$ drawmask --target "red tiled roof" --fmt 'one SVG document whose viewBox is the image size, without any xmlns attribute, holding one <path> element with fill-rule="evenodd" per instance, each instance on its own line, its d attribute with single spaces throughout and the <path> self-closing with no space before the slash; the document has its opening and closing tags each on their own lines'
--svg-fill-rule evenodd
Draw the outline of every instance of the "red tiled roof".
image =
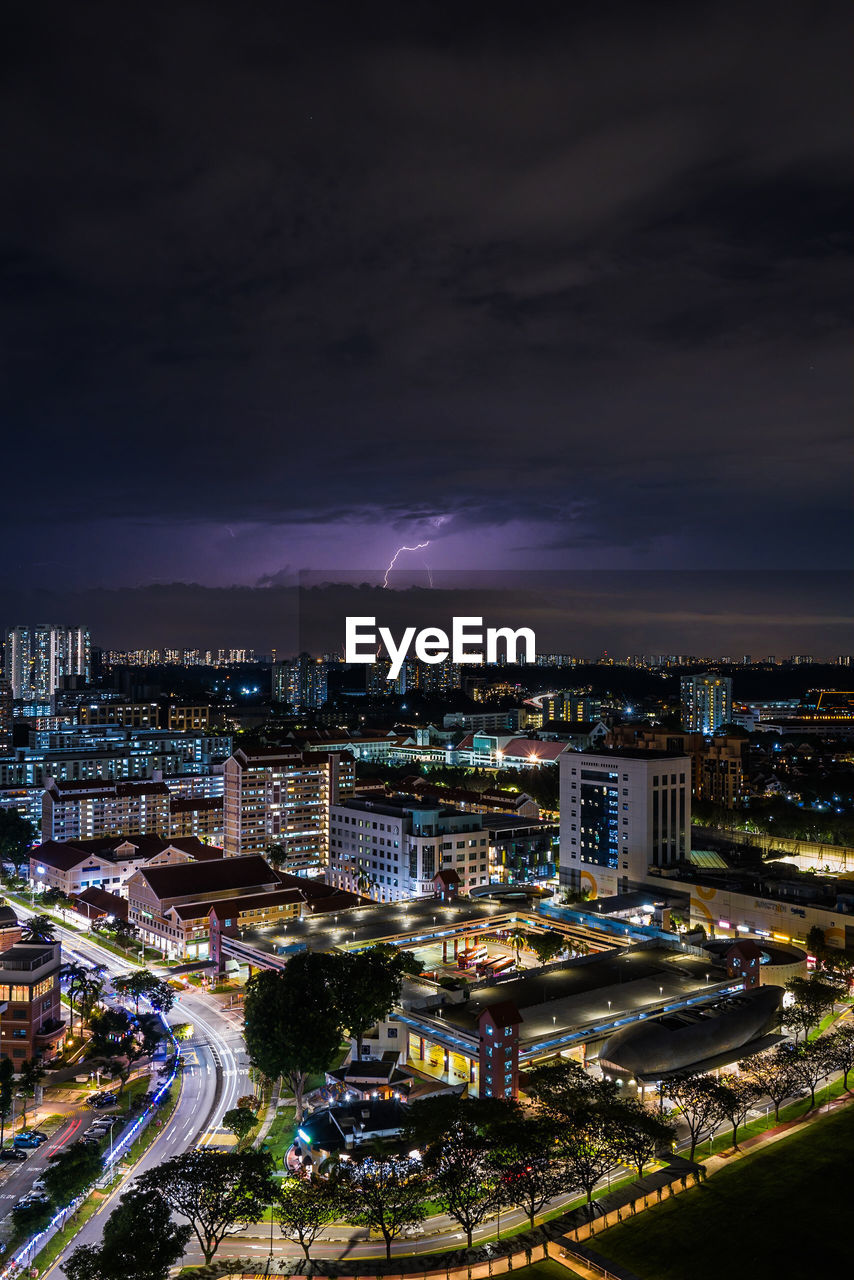
<svg viewBox="0 0 854 1280">
<path fill-rule="evenodd" d="M 92 887 L 79 894 L 74 896 L 75 908 L 82 914 L 90 918 L 92 916 L 111 915 L 124 920 L 128 919 L 129 904 L 125 898 L 100 888 Z M 91 907 L 93 911 L 86 911 L 85 906 Z"/>
<path fill-rule="evenodd" d="M 172 899 L 239 889 L 250 889 L 276 883 L 278 876 L 260 854 L 240 857 L 224 858 L 210 861 L 143 867 L 136 874 L 144 878 L 159 899 Z"/>
<path fill-rule="evenodd" d="M 497 1002 L 486 1007 L 479 1016 L 479 1023 L 488 1017 L 495 1026 L 504 1025 L 516 1025 L 522 1022 L 523 1018 L 514 1002 L 508 1000 Z"/>
</svg>

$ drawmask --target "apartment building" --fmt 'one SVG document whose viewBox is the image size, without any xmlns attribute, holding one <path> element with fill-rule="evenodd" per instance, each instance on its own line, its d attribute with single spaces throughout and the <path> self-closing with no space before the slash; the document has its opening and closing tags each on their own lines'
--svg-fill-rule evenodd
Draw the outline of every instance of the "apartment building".
<svg viewBox="0 0 854 1280">
<path fill-rule="evenodd" d="M 63 781 L 47 778 L 42 803 L 42 841 L 88 840 L 114 836 L 165 835 L 170 831 L 170 790 L 163 781 L 154 780 L 106 782 L 100 780 L 82 781 Z"/>
<path fill-rule="evenodd" d="M 224 847 L 227 858 L 263 853 L 272 845 L 280 845 L 283 851 L 280 865 L 289 870 L 313 871 L 327 863 L 330 807 L 354 791 L 355 765 L 352 755 L 341 752 L 305 752 L 288 748 L 269 748 L 249 752 L 239 749 L 226 761 L 224 768 Z"/>
<path fill-rule="evenodd" d="M 699 732 L 680 732 L 662 728 L 626 724 L 617 726 L 610 733 L 610 743 L 616 747 L 671 751 L 692 757 L 692 793 L 694 798 L 709 801 L 727 808 L 737 807 L 747 792 L 746 775 L 747 741 L 741 737 L 720 734 L 710 738 Z"/>
<path fill-rule="evenodd" d="M 732 679 L 711 673 L 703 673 L 681 678 L 680 685 L 682 712 L 682 721 L 686 729 L 710 735 L 721 725 L 729 722 L 732 710 Z"/>
<path fill-rule="evenodd" d="M 170 821 L 169 834 L 172 838 L 194 836 L 204 841 L 222 847 L 224 833 L 223 822 L 223 796 L 190 795 L 186 796 L 175 795 L 170 789 Z"/>
</svg>

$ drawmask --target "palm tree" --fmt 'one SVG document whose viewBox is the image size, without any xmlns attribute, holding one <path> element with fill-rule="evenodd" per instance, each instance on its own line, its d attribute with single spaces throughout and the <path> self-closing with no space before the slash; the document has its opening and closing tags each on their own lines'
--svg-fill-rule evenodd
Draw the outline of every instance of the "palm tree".
<svg viewBox="0 0 854 1280">
<path fill-rule="evenodd" d="M 69 961 L 64 964 L 60 971 L 60 979 L 67 979 L 67 992 L 70 1015 L 70 1029 L 73 1035 L 74 1007 L 75 996 L 81 991 L 83 985 L 88 978 L 88 971 L 85 965 L 76 961 Z"/>
<path fill-rule="evenodd" d="M 22 927 L 22 936 L 24 940 L 31 942 L 56 942 L 56 926 L 47 914 L 36 914 L 26 921 Z"/>
<path fill-rule="evenodd" d="M 522 968 L 521 959 L 521 952 L 527 942 L 527 934 L 525 930 L 517 927 L 508 936 L 508 941 L 515 952 L 515 962 L 517 968 Z"/>
<path fill-rule="evenodd" d="M 86 976 L 78 990 L 80 998 L 79 1005 L 81 1016 L 81 1036 L 82 1036 L 85 1024 L 100 1001 L 104 990 L 104 981 L 97 973 L 92 972 Z"/>
</svg>

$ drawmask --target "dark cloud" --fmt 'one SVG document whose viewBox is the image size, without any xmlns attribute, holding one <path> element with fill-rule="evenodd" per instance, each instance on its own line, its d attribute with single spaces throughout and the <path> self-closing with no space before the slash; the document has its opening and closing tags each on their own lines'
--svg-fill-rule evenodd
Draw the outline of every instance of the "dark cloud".
<svg viewBox="0 0 854 1280">
<path fill-rule="evenodd" d="M 50 572 L 60 588 L 137 586 L 181 578 L 217 586 L 290 582 L 292 566 L 381 569 L 401 542 L 430 540 L 430 568 L 840 566 L 850 562 L 850 12 L 839 4 L 481 4 L 251 5 L 179 0 L 130 13 L 102 4 L 20 8 L 7 27 L 3 99 L 5 192 L 0 221 L 2 371 L 7 442 L 1 585 L 20 590 Z"/>
</svg>

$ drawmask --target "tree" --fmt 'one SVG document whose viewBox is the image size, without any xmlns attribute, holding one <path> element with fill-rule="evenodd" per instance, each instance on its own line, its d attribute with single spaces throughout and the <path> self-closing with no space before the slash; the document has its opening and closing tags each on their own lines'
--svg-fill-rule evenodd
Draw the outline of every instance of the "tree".
<svg viewBox="0 0 854 1280">
<path fill-rule="evenodd" d="M 789 1052 L 794 1077 L 798 1084 L 810 1094 L 810 1108 L 814 1108 L 816 1104 L 815 1094 L 818 1083 L 827 1076 L 829 1069 L 828 1059 L 823 1038 L 812 1041 L 806 1041 L 796 1046 L 782 1046 L 784 1052 Z"/>
<path fill-rule="evenodd" d="M 66 894 L 60 888 L 52 887 L 45 890 L 41 896 L 41 900 L 44 905 L 56 907 L 63 911 L 63 912 L 74 908 L 74 900 Z"/>
<path fill-rule="evenodd" d="M 529 942 L 541 965 L 546 965 L 563 953 L 566 948 L 566 938 L 556 930 L 549 930 L 544 933 L 531 935 Z"/>
<path fill-rule="evenodd" d="M 854 1026 L 846 1022 L 829 1035 L 823 1038 L 824 1049 L 829 1070 L 837 1070 L 843 1072 L 843 1088 L 848 1091 L 848 1075 L 854 1067 Z"/>
<path fill-rule="evenodd" d="M 105 984 L 103 978 L 91 972 L 78 989 L 78 1006 L 81 1017 L 81 1032 L 89 1022 L 93 1013 L 98 1006 L 103 996 Z"/>
<path fill-rule="evenodd" d="M 227 1111 L 223 1117 L 223 1124 L 228 1129 L 241 1141 L 250 1133 L 257 1123 L 257 1115 L 247 1108 L 238 1106 Z"/>
<path fill-rule="evenodd" d="M 97 1147 L 80 1140 L 50 1156 L 44 1175 L 46 1191 L 55 1205 L 60 1207 L 68 1204 L 92 1185 L 103 1171 L 103 1159 Z"/>
<path fill-rule="evenodd" d="M 501 1195 L 500 1177 L 491 1161 L 491 1144 L 484 1131 L 484 1119 L 490 1112 L 479 1100 L 463 1100 L 455 1095 L 445 1095 L 412 1104 L 405 1132 L 407 1145 L 412 1142 L 421 1148 L 423 1166 L 430 1179 L 434 1197 L 446 1213 L 455 1220 L 466 1234 L 468 1246 L 472 1245 L 472 1233 L 500 1203 Z"/>
<path fill-rule="evenodd" d="M 522 968 L 521 957 L 521 953 L 528 941 L 528 936 L 527 931 L 518 927 L 509 932 L 508 941 L 515 954 L 515 962 L 516 968 Z"/>
<path fill-rule="evenodd" d="M 16 873 L 20 874 L 22 868 L 29 870 L 30 850 L 38 837 L 33 824 L 26 819 L 15 809 L 0 809 L 0 862 L 8 862 L 12 864 Z"/>
<path fill-rule="evenodd" d="M 341 1197 L 336 1178 L 326 1179 L 312 1175 L 307 1177 L 293 1177 L 284 1179 L 276 1189 L 274 1205 L 274 1213 L 283 1235 L 289 1240 L 299 1243 L 307 1260 L 310 1256 L 309 1251 L 315 1240 L 324 1227 L 336 1220 L 341 1210 Z"/>
<path fill-rule="evenodd" d="M 725 1115 L 716 1081 L 709 1075 L 690 1073 L 677 1078 L 669 1085 L 669 1094 L 677 1104 L 677 1108 L 689 1131 L 690 1141 L 689 1159 L 693 1161 L 697 1143 L 704 1132 L 712 1133 Z"/>
<path fill-rule="evenodd" d="M 5 1128 L 6 1122 L 12 1110 L 14 1097 L 14 1067 L 9 1057 L 5 1056 L 0 1060 L 0 1148 L 2 1148 L 5 1138 Z"/>
<path fill-rule="evenodd" d="M 836 949 L 828 949 L 821 961 L 821 966 L 818 972 L 822 980 L 838 984 L 844 993 L 850 992 L 851 985 L 854 978 L 854 960 L 843 951 Z"/>
<path fill-rule="evenodd" d="M 300 1123 L 303 1116 L 305 1084 L 308 1073 L 326 1071 L 334 1059 L 341 1041 L 342 1024 L 338 1001 L 337 956 L 306 952 L 294 956 L 283 970 L 260 970 L 247 981 L 244 1008 L 244 1033 L 248 1052 L 253 1065 L 269 1079 L 285 1078 L 293 1091 L 296 1105 L 296 1122 Z"/>
<path fill-rule="evenodd" d="M 407 961 L 398 949 L 388 944 L 379 944 L 363 951 L 340 956 L 338 996 L 343 1024 L 356 1040 L 356 1059 L 361 1058 L 364 1033 L 388 1015 L 399 998 Z"/>
<path fill-rule="evenodd" d="M 390 1260 L 392 1243 L 406 1227 L 421 1221 L 425 1217 L 428 1186 L 420 1161 L 409 1157 L 389 1155 L 377 1159 L 369 1158 L 339 1166 L 339 1185 L 344 1194 L 347 1214 L 352 1221 L 376 1230 L 382 1235 L 386 1248 L 386 1256 Z"/>
<path fill-rule="evenodd" d="M 192 1232 L 189 1225 L 178 1226 L 172 1221 L 170 1209 L 159 1193 L 131 1188 L 123 1196 L 105 1224 L 102 1244 L 98 1246 L 78 1246 L 63 1265 L 67 1280 L 167 1280 L 171 1268 L 181 1260 Z"/>
<path fill-rule="evenodd" d="M 36 1089 L 46 1074 L 41 1062 L 36 1056 L 29 1060 L 25 1060 L 21 1065 L 19 1076 L 20 1089 L 23 1096 L 22 1121 L 22 1128 L 26 1128 L 27 1110 L 27 1103 L 29 1098 L 34 1096 Z"/>
<path fill-rule="evenodd" d="M 108 1007 L 94 1012 L 90 1020 L 91 1032 L 90 1047 L 94 1055 L 105 1057 L 121 1056 L 132 1049 L 134 1035 L 134 1024 L 128 1012 L 121 1008 Z"/>
<path fill-rule="evenodd" d="M 141 1191 L 158 1193 L 170 1208 L 188 1220 L 199 1245 L 206 1263 L 210 1262 L 224 1238 L 259 1218 L 265 1206 L 271 1203 L 273 1195 L 271 1174 L 272 1162 L 268 1154 L 256 1151 L 237 1153 L 218 1153 L 201 1148 L 168 1160 L 144 1173 L 136 1182 Z"/>
<path fill-rule="evenodd" d="M 505 1119 L 488 1127 L 487 1131 L 490 1142 L 490 1163 L 498 1174 L 502 1201 L 507 1204 L 517 1206 L 525 1212 L 533 1229 L 536 1215 L 566 1187 L 566 1170 L 556 1161 L 557 1149 L 552 1125 L 545 1117 L 525 1115 L 516 1104 L 508 1104 L 511 1108 Z"/>
<path fill-rule="evenodd" d="M 557 1058 L 546 1062 L 530 1071 L 527 1077 L 526 1090 L 556 1122 L 570 1120 L 575 1113 L 586 1109 L 588 1099 L 598 1084 L 578 1063 L 571 1059 Z"/>
<path fill-rule="evenodd" d="M 727 1074 L 720 1077 L 718 1084 L 721 1109 L 732 1125 L 733 1131 L 732 1139 L 733 1147 L 737 1149 L 737 1130 L 745 1121 L 750 1110 L 757 1101 L 759 1094 L 758 1087 L 748 1075 Z"/>
<path fill-rule="evenodd" d="M 160 1016 L 154 1013 L 143 1013 L 137 1018 L 136 1029 L 136 1037 L 139 1042 L 144 1056 L 152 1057 L 166 1034 L 164 1026 Z"/>
<path fill-rule="evenodd" d="M 168 1012 L 175 1003 L 176 993 L 169 983 L 146 970 L 136 970 L 127 974 L 116 977 L 113 982 L 114 989 L 118 995 L 133 1000 L 137 1014 L 141 999 L 146 999 L 153 1009 L 159 1012 Z"/>
<path fill-rule="evenodd" d="M 653 1160 L 662 1147 L 672 1145 L 675 1129 L 671 1121 L 646 1107 L 635 1098 L 616 1099 L 611 1113 L 617 1152 L 622 1163 L 635 1168 L 638 1178 L 642 1178 L 646 1164 Z"/>
<path fill-rule="evenodd" d="M 825 931 L 818 925 L 814 925 L 807 931 L 806 942 L 807 950 L 817 958 L 823 957 L 826 947 Z"/>
<path fill-rule="evenodd" d="M 789 1053 L 781 1052 L 782 1046 L 778 1046 L 774 1050 L 756 1055 L 739 1062 L 739 1070 L 750 1078 L 756 1085 L 760 1096 L 767 1096 L 773 1105 L 775 1122 L 779 1120 L 779 1111 L 783 1101 L 792 1094 L 797 1087 L 797 1083 Z"/>
<path fill-rule="evenodd" d="M 31 1235 L 42 1230 L 49 1222 L 53 1216 L 55 1211 L 49 1202 L 39 1201 L 33 1201 L 17 1204 L 12 1210 L 11 1215 L 15 1228 L 23 1236 Z"/>
<path fill-rule="evenodd" d="M 786 984 L 786 989 L 793 998 L 793 1003 L 783 1009 L 783 1023 L 794 1031 L 796 1042 L 800 1033 L 807 1040 L 812 1029 L 818 1025 L 826 1013 L 832 1009 L 835 1003 L 841 996 L 840 983 L 829 979 L 825 973 L 820 975 L 815 974 L 808 978 L 797 977 L 789 980 Z"/>
<path fill-rule="evenodd" d="M 37 913 L 22 924 L 22 939 L 31 942 L 38 942 L 51 943 L 56 941 L 56 926 L 47 914 Z"/>
<path fill-rule="evenodd" d="M 110 935 L 117 944 L 126 946 L 138 939 L 139 935 L 139 930 L 137 926 L 117 916 L 103 916 L 92 925 L 93 932 Z"/>
<path fill-rule="evenodd" d="M 74 1009 L 75 998 L 83 986 L 89 979 L 89 970 L 87 966 L 78 961 L 67 961 L 60 970 L 60 978 L 65 980 L 70 1014 L 70 1029 L 73 1033 Z M 82 1018 L 81 1020 L 81 1034 L 82 1032 Z"/>
</svg>

